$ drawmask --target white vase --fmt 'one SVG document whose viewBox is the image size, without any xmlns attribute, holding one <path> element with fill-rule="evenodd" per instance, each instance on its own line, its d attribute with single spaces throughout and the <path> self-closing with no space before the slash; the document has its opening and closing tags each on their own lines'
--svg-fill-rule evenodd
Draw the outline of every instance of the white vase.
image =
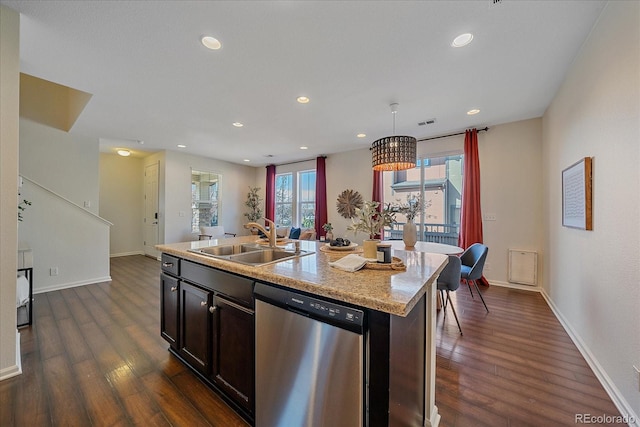
<svg viewBox="0 0 640 427">
<path fill-rule="evenodd" d="M 325 237 L 326 240 L 329 241 L 333 240 L 334 238 L 333 233 L 331 232 L 326 232 Z"/>
<path fill-rule="evenodd" d="M 363 256 L 364 258 L 375 259 L 377 260 L 377 244 L 381 241 L 377 239 L 365 239 L 363 242 Z"/>
<path fill-rule="evenodd" d="M 417 240 L 417 233 L 416 224 L 411 220 L 404 224 L 403 229 L 403 241 L 406 247 L 410 248 L 414 247 Z"/>
</svg>

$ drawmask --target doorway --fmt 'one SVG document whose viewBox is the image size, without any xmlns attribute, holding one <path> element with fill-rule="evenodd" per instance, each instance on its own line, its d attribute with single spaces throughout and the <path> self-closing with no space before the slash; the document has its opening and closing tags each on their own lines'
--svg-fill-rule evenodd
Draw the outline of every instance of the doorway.
<svg viewBox="0 0 640 427">
<path fill-rule="evenodd" d="M 160 253 L 154 248 L 158 241 L 159 230 L 158 223 L 158 194 L 159 190 L 158 186 L 159 164 L 156 163 L 145 167 L 144 190 L 144 227 L 143 236 L 144 254 L 153 258 L 159 259 Z"/>
</svg>

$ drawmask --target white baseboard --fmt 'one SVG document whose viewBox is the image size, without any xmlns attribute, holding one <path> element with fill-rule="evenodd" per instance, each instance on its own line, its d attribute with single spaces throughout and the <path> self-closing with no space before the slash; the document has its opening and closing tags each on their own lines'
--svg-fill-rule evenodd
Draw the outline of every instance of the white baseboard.
<svg viewBox="0 0 640 427">
<path fill-rule="evenodd" d="M 640 419 L 620 392 L 606 372 L 589 349 L 576 331 L 570 325 L 555 305 L 543 288 L 540 292 L 554 314 L 582 355 L 611 399 L 630 427 L 640 427 Z"/>
<path fill-rule="evenodd" d="M 111 281 L 111 275 L 103 277 L 75 282 L 68 283 L 58 284 L 36 289 L 32 290 L 34 294 L 38 294 L 53 291 L 59 290 L 81 286 Z"/>
<path fill-rule="evenodd" d="M 144 255 L 144 251 L 132 251 L 130 252 L 126 252 L 110 254 L 110 258 L 121 257 L 125 256 L 140 255 Z"/>
<path fill-rule="evenodd" d="M 487 279 L 487 280 L 491 286 L 492 285 L 514 289 L 527 290 L 525 291 L 541 292 L 542 288 L 538 286 L 534 286 L 518 284 Z"/>
<path fill-rule="evenodd" d="M 21 362 L 20 339 L 20 334 L 18 330 L 16 330 L 16 364 L 14 365 L 0 370 L 0 381 L 8 379 L 18 375 L 22 374 Z"/>
</svg>

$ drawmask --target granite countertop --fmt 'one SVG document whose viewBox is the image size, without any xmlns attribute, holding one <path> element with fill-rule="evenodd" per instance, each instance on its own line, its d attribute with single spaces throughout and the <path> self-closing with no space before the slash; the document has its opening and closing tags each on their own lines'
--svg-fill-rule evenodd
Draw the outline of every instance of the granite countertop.
<svg viewBox="0 0 640 427">
<path fill-rule="evenodd" d="M 211 246 L 256 242 L 256 236 L 240 237 L 157 245 L 156 249 L 165 253 L 223 270 L 294 289 L 395 315 L 405 316 L 410 312 L 421 297 L 427 292 L 446 263 L 447 255 L 394 249 L 392 255 L 401 259 L 406 266 L 406 270 L 391 270 L 365 269 L 354 272 L 347 272 L 329 266 L 329 262 L 337 260 L 351 252 L 335 251 L 329 252 L 321 250 L 324 242 L 301 240 L 301 249 L 315 253 L 290 260 L 282 261 L 261 266 L 251 266 L 189 252 L 188 250 Z"/>
</svg>

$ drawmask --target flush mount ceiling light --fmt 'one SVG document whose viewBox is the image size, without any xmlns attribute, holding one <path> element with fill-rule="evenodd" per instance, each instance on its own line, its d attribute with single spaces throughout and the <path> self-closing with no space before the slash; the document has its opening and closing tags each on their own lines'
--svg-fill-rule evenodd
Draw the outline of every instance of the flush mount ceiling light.
<svg viewBox="0 0 640 427">
<path fill-rule="evenodd" d="M 244 126 L 243 123 L 239 122 L 235 122 L 232 124 L 234 127 L 238 127 L 239 128 Z"/>
<path fill-rule="evenodd" d="M 299 149 L 302 150 L 306 150 L 309 148 L 306 146 L 300 146 Z"/>
<path fill-rule="evenodd" d="M 220 41 L 213 37 L 209 36 L 203 36 L 201 40 L 202 44 L 209 49 L 213 50 L 217 50 L 221 48 L 221 45 Z"/>
<path fill-rule="evenodd" d="M 456 37 L 453 41 L 451 45 L 454 47 L 463 47 L 469 44 L 473 39 L 473 35 L 470 33 L 465 33 Z"/>
<path fill-rule="evenodd" d="M 310 99 L 308 97 L 304 96 L 301 96 L 297 98 L 297 102 L 303 104 L 309 103 Z"/>
<path fill-rule="evenodd" d="M 356 135 L 358 138 L 362 138 L 366 137 L 366 134 L 362 133 L 360 133 Z"/>
<path fill-rule="evenodd" d="M 130 150 L 124 149 L 118 149 L 117 152 L 118 155 L 125 157 L 130 156 L 131 154 Z"/>
<path fill-rule="evenodd" d="M 180 148 L 186 148 L 186 145 L 180 144 L 178 144 L 177 147 Z"/>
<path fill-rule="evenodd" d="M 409 136 L 395 136 L 385 137 L 373 142 L 371 147 L 372 155 L 372 168 L 376 171 L 394 171 L 410 169 L 416 167 L 416 162 L 417 142 L 416 138 Z M 395 135 L 395 122 L 398 106 L 397 102 L 390 105 L 393 117 L 393 132 Z"/>
<path fill-rule="evenodd" d="M 250 162 L 250 159 L 245 159 L 242 161 L 246 162 Z"/>
<path fill-rule="evenodd" d="M 470 115 L 474 115 L 479 113 L 481 111 L 478 109 L 474 109 L 470 110 L 465 114 Z"/>
</svg>

